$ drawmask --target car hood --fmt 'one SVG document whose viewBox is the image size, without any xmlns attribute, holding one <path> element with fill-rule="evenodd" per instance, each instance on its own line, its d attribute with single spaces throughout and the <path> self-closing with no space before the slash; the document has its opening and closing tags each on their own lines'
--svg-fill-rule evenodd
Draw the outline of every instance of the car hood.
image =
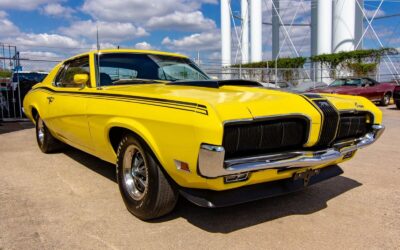
<svg viewBox="0 0 400 250">
<path fill-rule="evenodd" d="M 213 112 L 223 121 L 242 119 L 250 119 L 268 116 L 291 115 L 302 115 L 307 114 L 311 120 L 318 122 L 320 115 L 318 111 L 304 95 L 259 87 L 237 86 L 231 86 L 227 85 L 216 88 L 162 84 L 139 84 L 137 85 L 129 85 L 105 87 L 103 90 L 111 93 L 155 98 L 195 103 L 201 105 L 206 105 L 209 114 Z M 338 109 L 365 109 L 369 105 L 362 102 L 369 102 L 365 99 L 356 97 L 347 97 L 336 95 L 326 95 L 325 97 Z M 357 104 L 354 99 L 357 99 Z"/>
<path fill-rule="evenodd" d="M 345 93 L 353 90 L 355 88 L 351 86 L 339 86 L 337 87 L 328 87 L 316 89 L 312 90 L 312 92 L 321 93 Z"/>
</svg>

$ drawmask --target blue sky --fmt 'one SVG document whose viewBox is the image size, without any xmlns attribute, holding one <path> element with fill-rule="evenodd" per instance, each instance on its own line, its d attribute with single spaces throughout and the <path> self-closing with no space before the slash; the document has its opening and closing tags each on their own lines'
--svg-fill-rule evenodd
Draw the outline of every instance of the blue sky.
<svg viewBox="0 0 400 250">
<path fill-rule="evenodd" d="M 218 0 L 111 0 L 0 0 L 0 42 L 15 45 L 27 57 L 54 58 L 63 58 L 95 48 L 95 36 L 96 24 L 99 28 L 102 48 L 117 46 L 156 49 L 183 53 L 195 57 L 199 50 L 202 62 L 209 65 L 218 64 L 220 59 L 220 9 Z M 400 41 L 400 17 L 374 21 L 373 25 L 384 46 L 393 47 L 399 47 Z M 281 11 L 284 22 L 290 22 L 296 14 L 295 22 L 306 23 L 310 22 L 310 12 L 311 4 L 310 0 L 299 1 L 281 0 Z M 297 27 L 289 30 L 295 46 L 301 55 L 308 56 L 310 49 L 310 36 L 308 27 Z M 271 34 L 270 27 L 263 26 L 263 59 L 271 58 Z M 400 1 L 385 1 L 377 16 L 394 14 L 400 12 Z M 364 41 L 364 47 L 369 48 L 380 47 L 377 41 L 370 29 Z M 270 21 L 271 13 L 270 0 L 263 0 L 263 17 L 264 21 Z M 365 8 L 368 16 L 372 16 L 373 11 L 378 6 L 380 1 L 365 0 Z M 283 45 L 282 56 L 295 56 L 292 47 L 287 43 Z M 235 13 L 240 11 L 240 0 L 232 0 L 232 8 Z M 235 52 L 237 41 L 233 32 L 233 59 L 238 60 Z M 237 21 L 237 29 L 240 34 L 240 23 Z M 281 30 L 282 41 L 285 33 Z"/>
</svg>

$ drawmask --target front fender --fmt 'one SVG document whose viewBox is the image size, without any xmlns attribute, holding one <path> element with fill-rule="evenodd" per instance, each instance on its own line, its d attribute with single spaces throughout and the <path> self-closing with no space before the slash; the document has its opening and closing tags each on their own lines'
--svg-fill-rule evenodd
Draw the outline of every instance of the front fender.
<svg viewBox="0 0 400 250">
<path fill-rule="evenodd" d="M 111 151 L 113 162 L 116 158 L 116 153 L 112 147 L 109 135 L 111 128 L 118 127 L 123 128 L 131 131 L 138 135 L 143 139 L 153 152 L 160 162 L 164 162 L 165 160 L 163 157 L 157 144 L 149 130 L 141 123 L 135 119 L 114 117 L 115 118 L 111 118 L 105 126 L 103 137 L 104 137 L 104 140 L 108 142 L 108 150 Z"/>
</svg>

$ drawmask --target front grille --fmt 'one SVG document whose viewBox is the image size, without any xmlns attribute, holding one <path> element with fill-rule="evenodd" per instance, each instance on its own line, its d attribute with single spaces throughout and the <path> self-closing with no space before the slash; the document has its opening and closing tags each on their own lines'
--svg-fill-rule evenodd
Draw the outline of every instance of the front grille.
<svg viewBox="0 0 400 250">
<path fill-rule="evenodd" d="M 362 112 L 363 113 L 358 113 L 356 114 L 352 113 L 342 114 L 340 115 L 340 119 L 338 131 L 337 135 L 336 140 L 337 141 L 348 139 L 354 139 L 362 136 L 366 134 L 370 128 L 372 121 L 369 121 L 369 117 L 368 113 Z"/>
<path fill-rule="evenodd" d="M 231 158 L 273 152 L 277 150 L 300 149 L 307 140 L 308 136 L 308 129 L 309 125 L 307 120 L 303 118 L 286 118 L 286 119 L 259 121 L 243 124 L 226 124 L 224 128 L 223 146 L 225 149 L 225 154 L 226 158 Z"/>
<path fill-rule="evenodd" d="M 322 111 L 323 115 L 323 122 L 319 140 L 316 146 L 318 147 L 323 146 L 328 146 L 335 138 L 337 130 L 339 119 L 339 115 L 337 111 L 335 109 L 328 101 L 324 100 L 313 100 L 313 101 L 319 108 Z"/>
</svg>

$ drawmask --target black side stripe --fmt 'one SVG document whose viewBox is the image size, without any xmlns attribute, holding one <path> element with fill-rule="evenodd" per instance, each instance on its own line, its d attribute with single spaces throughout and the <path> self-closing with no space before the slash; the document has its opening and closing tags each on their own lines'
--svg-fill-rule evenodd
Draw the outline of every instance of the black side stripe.
<svg viewBox="0 0 400 250">
<path fill-rule="evenodd" d="M 135 96 L 119 94 L 99 93 L 78 92 L 70 91 L 57 91 L 52 89 L 48 87 L 39 87 L 31 91 L 41 90 L 50 93 L 55 93 L 63 95 L 72 95 L 84 97 L 111 100 L 127 102 L 138 103 L 140 104 L 156 106 L 181 110 L 193 112 L 205 115 L 208 115 L 208 111 L 206 106 L 201 104 L 194 103 L 181 101 L 177 101 L 157 98 L 144 97 L 140 96 Z"/>
</svg>

